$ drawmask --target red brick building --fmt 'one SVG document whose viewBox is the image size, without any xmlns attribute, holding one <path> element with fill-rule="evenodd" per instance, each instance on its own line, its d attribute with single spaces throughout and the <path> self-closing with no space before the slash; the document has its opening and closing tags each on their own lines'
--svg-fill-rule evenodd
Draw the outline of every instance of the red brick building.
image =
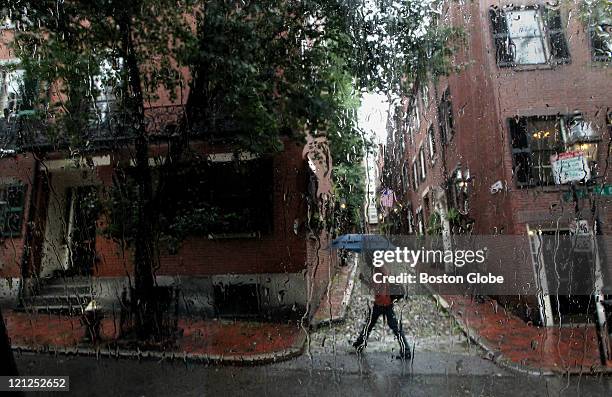
<svg viewBox="0 0 612 397">
<path fill-rule="evenodd" d="M 387 162 L 395 163 L 388 173 L 388 183 L 399 193 L 395 232 L 490 235 L 529 235 L 535 242 L 540 235 L 569 232 L 578 220 L 585 221 L 591 233 L 612 235 L 610 158 L 612 94 L 610 20 L 602 10 L 582 8 L 581 2 L 552 5 L 548 2 L 529 0 L 516 2 L 482 1 L 462 3 L 449 2 L 438 22 L 462 28 L 467 39 L 452 61 L 460 70 L 448 76 L 415 83 L 410 97 L 396 110 L 387 151 Z M 580 152 L 590 171 L 590 179 L 573 183 L 555 184 L 550 155 L 568 152 Z M 514 303 L 521 302 L 517 311 L 525 317 L 551 325 L 555 321 L 551 313 L 555 305 L 550 296 L 502 299 Z M 515 270 L 533 281 L 551 265 L 543 258 L 534 262 L 532 267 Z"/>
<path fill-rule="evenodd" d="M 325 139 L 308 137 L 306 144 L 285 138 L 283 151 L 272 156 L 257 156 L 242 152 L 237 158 L 233 147 L 207 144 L 196 136 L 190 141 L 190 149 L 204 159 L 207 173 L 187 167 L 181 175 L 186 179 L 169 181 L 180 200 L 207 200 L 216 204 L 224 223 L 204 235 L 188 236 L 175 250 L 162 246 L 155 275 L 158 284 L 178 287 L 181 292 L 180 303 L 186 311 L 222 315 L 299 314 L 312 313 L 325 289 L 331 272 L 327 235 L 308 222 L 313 214 L 324 214 L 330 198 L 330 160 L 328 154 L 320 155 Z M 92 197 L 109 197 L 118 170 L 129 170 L 133 165 L 129 142 L 117 148 L 115 139 L 98 131 L 90 150 L 74 156 L 67 146 L 51 146 L 44 138 L 44 125 L 36 126 L 21 120 L 15 112 L 19 99 L 17 86 L 21 77 L 19 62 L 8 48 L 13 35 L 10 26 L 4 26 L 0 32 L 0 102 L 5 111 L 0 121 L 0 186 L 1 220 L 0 253 L 1 301 L 16 304 L 18 295 L 25 297 L 37 293 L 37 288 L 69 274 L 77 274 L 90 285 L 93 297 L 108 309 L 118 307 L 119 298 L 133 277 L 132 248 L 105 232 L 110 219 L 101 212 L 94 212 L 87 206 Z M 184 107 L 166 98 L 145 110 L 147 116 L 157 120 L 150 129 L 152 136 L 159 135 L 150 148 L 150 163 L 153 169 L 162 165 L 169 152 L 169 141 L 161 133 L 184 114 Z M 238 220 L 230 220 L 229 212 L 241 214 Z M 234 166 L 238 161 L 243 171 L 237 172 Z"/>
</svg>

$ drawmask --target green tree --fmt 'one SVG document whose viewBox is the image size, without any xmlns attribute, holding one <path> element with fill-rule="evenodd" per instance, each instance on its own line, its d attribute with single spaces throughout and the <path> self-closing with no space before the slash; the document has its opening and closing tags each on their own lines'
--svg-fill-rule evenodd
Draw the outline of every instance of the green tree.
<svg viewBox="0 0 612 397">
<path fill-rule="evenodd" d="M 408 83 L 433 68 L 434 74 L 443 72 L 454 31 L 426 26 L 437 15 L 426 1 L 322 0 L 290 1 L 178 0 L 35 0 L 10 0 L 9 5 L 13 19 L 17 21 L 16 49 L 31 80 L 39 82 L 40 100 L 32 103 L 42 119 L 55 119 L 46 132 L 56 147 L 70 147 L 72 155 L 79 155 L 90 148 L 90 130 L 107 128 L 109 120 L 97 104 L 101 94 L 115 98 L 115 129 L 119 131 L 110 143 L 111 147 L 132 149 L 135 162 L 133 177 L 135 192 L 127 186 L 129 178 L 115 178 L 129 199 L 133 226 L 121 230 L 130 235 L 134 246 L 135 299 L 139 302 L 136 318 L 143 338 L 151 334 L 151 300 L 160 229 L 155 205 L 164 201 L 155 195 L 164 193 L 164 179 L 176 177 L 177 165 L 191 157 L 189 141 L 194 138 L 227 143 L 239 151 L 269 154 L 282 150 L 282 135 L 301 139 L 307 133 L 328 136 L 337 167 L 334 178 L 337 195 L 348 200 L 350 223 L 357 223 L 362 203 L 362 176 L 359 169 L 366 143 L 356 127 L 356 97 L 363 91 L 382 90 L 391 95 L 402 95 L 408 88 Z M 147 125 L 146 107 L 157 99 L 162 90 L 172 99 L 187 106 L 185 113 L 176 127 L 167 161 L 155 181 L 148 159 L 151 135 Z M 190 81 L 184 81 L 184 69 L 189 69 Z M 181 97 L 185 87 L 189 88 L 188 98 Z M 190 219 L 182 211 L 180 219 Z"/>
</svg>

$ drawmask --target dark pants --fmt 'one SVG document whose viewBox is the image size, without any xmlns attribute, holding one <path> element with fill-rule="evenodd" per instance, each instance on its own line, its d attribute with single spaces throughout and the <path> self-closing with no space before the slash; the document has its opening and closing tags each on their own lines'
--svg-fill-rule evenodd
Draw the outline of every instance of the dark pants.
<svg viewBox="0 0 612 397">
<path fill-rule="evenodd" d="M 390 329 L 392 330 L 400 345 L 400 354 L 403 355 L 410 351 L 406 338 L 393 310 L 393 305 L 386 306 L 382 306 L 374 304 L 371 310 L 369 310 L 368 319 L 362 331 L 354 345 L 363 347 L 367 344 L 367 340 L 378 319 L 381 315 L 385 318 Z"/>
</svg>

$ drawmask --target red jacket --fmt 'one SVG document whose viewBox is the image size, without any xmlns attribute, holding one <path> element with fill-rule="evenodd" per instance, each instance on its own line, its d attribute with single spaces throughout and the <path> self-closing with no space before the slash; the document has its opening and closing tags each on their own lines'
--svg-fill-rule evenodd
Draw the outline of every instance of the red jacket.
<svg viewBox="0 0 612 397">
<path fill-rule="evenodd" d="M 388 306 L 392 305 L 392 301 L 389 293 L 388 286 L 385 282 L 380 284 L 376 284 L 374 288 L 375 293 L 375 297 L 374 304 L 380 306 Z"/>
</svg>

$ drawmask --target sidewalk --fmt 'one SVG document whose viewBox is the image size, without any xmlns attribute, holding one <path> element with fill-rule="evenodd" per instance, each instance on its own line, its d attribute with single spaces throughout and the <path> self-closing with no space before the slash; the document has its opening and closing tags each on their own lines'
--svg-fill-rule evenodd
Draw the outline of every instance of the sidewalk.
<svg viewBox="0 0 612 397">
<path fill-rule="evenodd" d="M 479 303 L 467 297 L 461 296 L 434 296 L 437 300 L 455 319 L 466 334 L 485 349 L 489 354 L 490 358 L 501 365 L 525 372 L 544 374 L 560 373 L 567 374 L 612 373 L 612 361 L 603 367 L 600 362 L 597 337 L 595 327 L 590 325 L 570 327 L 538 327 L 527 324 L 521 319 L 506 311 L 493 300 L 488 299 L 483 303 Z"/>
<path fill-rule="evenodd" d="M 78 318 L 52 314 L 34 314 L 8 311 L 3 313 L 9 335 L 13 348 L 28 351 L 46 351 L 72 354 L 117 356 L 150 358 L 177 358 L 231 364 L 256 364 L 284 360 L 301 354 L 306 338 L 306 332 L 296 323 L 276 323 L 216 320 L 180 319 L 179 326 L 183 331 L 183 335 L 176 341 L 176 345 L 169 350 L 140 352 L 132 350 L 117 350 L 110 347 L 118 332 L 118 319 L 106 318 L 102 321 L 101 332 L 102 341 L 96 346 L 82 342 L 85 331 Z"/>
<path fill-rule="evenodd" d="M 355 255 L 349 265 L 339 268 L 328 289 L 321 300 L 313 318 L 312 324 L 312 328 L 316 328 L 323 325 L 329 325 L 343 320 L 346 315 L 347 308 L 350 302 L 354 286 L 355 277 L 358 266 L 358 259 Z"/>
</svg>

